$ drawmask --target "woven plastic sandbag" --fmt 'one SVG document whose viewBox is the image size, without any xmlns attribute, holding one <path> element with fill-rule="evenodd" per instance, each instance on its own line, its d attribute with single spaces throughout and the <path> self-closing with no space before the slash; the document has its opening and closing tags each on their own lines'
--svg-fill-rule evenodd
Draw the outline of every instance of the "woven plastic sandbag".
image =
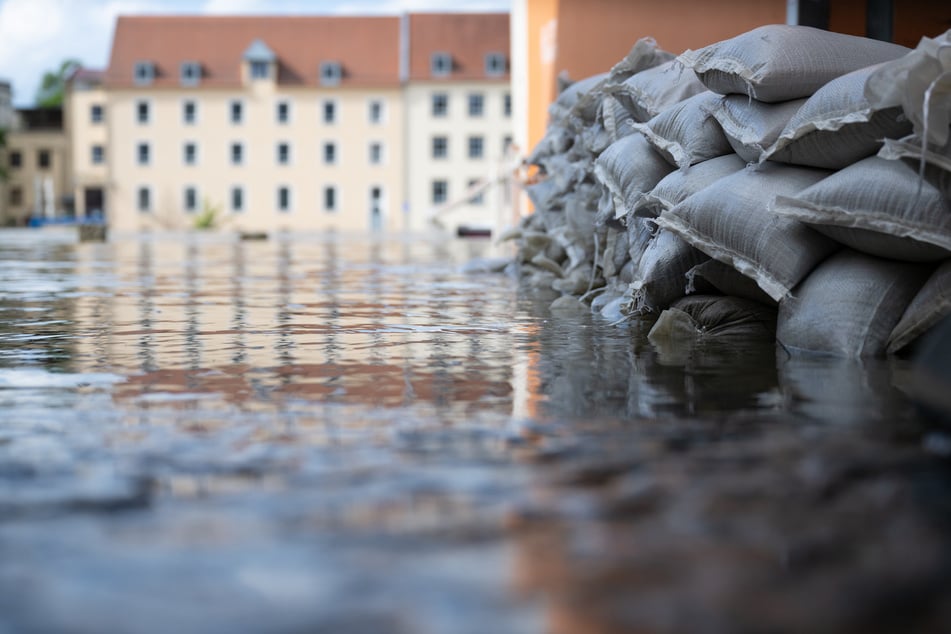
<svg viewBox="0 0 951 634">
<path fill-rule="evenodd" d="M 594 170 L 597 179 L 610 190 L 615 199 L 616 217 L 620 218 L 632 212 L 644 195 L 651 191 L 656 184 L 674 169 L 654 149 L 641 134 L 633 134 L 612 144 L 596 160 Z"/>
<path fill-rule="evenodd" d="M 617 99 L 635 121 L 645 122 L 676 104 L 695 95 L 707 90 L 693 71 L 673 60 L 636 74 L 617 86 L 606 87 L 606 91 Z"/>
<path fill-rule="evenodd" d="M 716 339 L 730 338 L 742 341 L 771 340 L 775 337 L 777 316 L 776 309 L 754 302 L 734 297 L 693 295 L 679 299 L 668 309 L 663 311 L 648 334 L 648 339 L 655 344 L 665 340 L 680 341 L 699 338 Z"/>
<path fill-rule="evenodd" d="M 608 77 L 608 73 L 600 73 L 574 82 L 561 92 L 548 109 L 550 120 L 553 125 L 566 121 L 570 113 L 586 94 L 601 87 Z"/>
<path fill-rule="evenodd" d="M 712 115 L 717 120 L 734 151 L 747 162 L 759 162 L 765 152 L 777 139 L 793 116 L 807 100 L 801 99 L 775 103 L 766 103 L 752 100 L 744 95 L 728 95 L 721 98 L 712 111 Z"/>
<path fill-rule="evenodd" d="M 771 208 L 779 215 L 804 222 L 826 235 L 854 249 L 877 256 L 907 261 L 936 261 L 951 257 L 951 204 L 930 184 L 919 179 L 913 168 L 899 161 L 891 161 L 872 156 L 835 173 L 819 183 L 792 196 L 778 195 Z"/>
<path fill-rule="evenodd" d="M 649 219 L 632 217 L 627 220 L 628 247 L 630 258 L 634 265 L 632 272 L 632 281 L 638 274 L 640 262 L 644 253 L 650 244 L 658 230 L 656 224 Z"/>
<path fill-rule="evenodd" d="M 876 65 L 852 72 L 829 82 L 808 99 L 789 121 L 773 144 L 763 154 L 762 159 L 830 169 L 840 169 L 876 153 L 886 138 L 901 138 L 911 133 L 912 126 L 900 107 L 879 108 L 871 105 L 865 97 L 865 86 L 869 77 L 880 65 Z"/>
<path fill-rule="evenodd" d="M 930 330 L 951 313 L 951 259 L 938 267 L 917 294 L 906 309 L 890 335 L 887 349 L 888 353 L 898 353 Z"/>
<path fill-rule="evenodd" d="M 687 285 L 685 290 L 687 294 L 699 293 L 714 294 L 705 289 L 711 289 L 724 295 L 746 299 L 767 305 L 775 306 L 777 302 L 762 290 L 753 279 L 747 277 L 729 265 L 714 259 L 709 259 L 691 268 L 685 275 Z"/>
<path fill-rule="evenodd" d="M 630 291 L 630 301 L 623 309 L 626 314 L 642 315 L 649 313 L 658 313 L 686 294 L 686 272 L 699 263 L 709 259 L 707 255 L 691 246 L 669 231 L 660 230 L 647 247 L 640 260 L 637 272 L 637 279 L 632 283 Z"/>
<path fill-rule="evenodd" d="M 752 279 L 775 300 L 779 301 L 821 261 L 837 248 L 835 242 L 793 219 L 777 215 L 768 209 L 768 203 L 775 194 L 793 194 L 813 185 L 827 175 L 827 171 L 774 164 L 765 164 L 758 167 L 750 167 L 723 178 L 677 205 L 656 219 L 657 225 L 675 232 L 692 245 L 714 258 L 726 263 Z"/>
<path fill-rule="evenodd" d="M 728 154 L 696 164 L 685 170 L 677 170 L 670 173 L 658 182 L 650 192 L 643 196 L 634 209 L 634 216 L 656 217 L 700 190 L 713 184 L 724 177 L 742 170 L 746 166 L 746 162 L 735 154 Z"/>
<path fill-rule="evenodd" d="M 780 303 L 777 338 L 786 349 L 853 358 L 884 355 L 891 334 L 906 309 L 931 272 L 933 267 L 918 264 L 902 263 L 869 256 L 850 250 L 844 250 L 834 255 L 818 266 L 793 294 Z"/>
<path fill-rule="evenodd" d="M 634 129 L 641 132 L 654 148 L 669 162 L 676 167 L 684 169 L 692 165 L 733 151 L 718 122 L 712 116 L 710 112 L 720 97 L 708 90 L 676 104 L 645 123 L 633 123 Z"/>
<path fill-rule="evenodd" d="M 910 50 L 899 45 L 802 26 L 784 25 L 766 25 L 729 39 L 695 50 L 687 50 L 677 58 L 679 62 L 693 69 L 707 88 L 721 94 L 739 93 L 764 102 L 777 102 L 808 97 L 829 81 L 846 73 L 872 64 L 897 59 Z"/>
<path fill-rule="evenodd" d="M 607 94 L 602 101 L 602 115 L 604 127 L 612 142 L 619 140 L 636 132 L 632 127 L 633 121 L 630 114 L 625 106 L 617 99 L 613 96 Z"/>
<path fill-rule="evenodd" d="M 540 165 L 543 160 L 549 157 L 567 152 L 575 141 L 576 135 L 564 126 L 552 124 L 548 126 L 544 136 L 536 145 L 530 154 L 526 157 L 525 162 L 530 165 Z"/>
<path fill-rule="evenodd" d="M 926 147 L 923 137 L 918 135 L 912 135 L 901 139 L 886 139 L 877 156 L 889 160 L 901 160 L 918 172 L 920 177 L 927 181 L 940 192 L 947 199 L 951 199 L 951 137 L 942 147 L 930 144 Z"/>
</svg>

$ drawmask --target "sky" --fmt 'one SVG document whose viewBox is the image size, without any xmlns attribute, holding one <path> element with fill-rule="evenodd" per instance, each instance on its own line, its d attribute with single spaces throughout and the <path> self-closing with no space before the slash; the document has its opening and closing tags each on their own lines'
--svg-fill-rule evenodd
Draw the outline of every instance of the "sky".
<svg viewBox="0 0 951 634">
<path fill-rule="evenodd" d="M 21 108 L 33 105 L 36 90 L 43 73 L 58 67 L 63 59 L 74 58 L 80 60 L 85 67 L 102 68 L 107 66 L 115 17 L 121 14 L 397 14 L 407 11 L 502 11 L 510 9 L 510 0 L 0 0 L 0 80 L 9 81 L 13 87 L 15 104 Z"/>
</svg>

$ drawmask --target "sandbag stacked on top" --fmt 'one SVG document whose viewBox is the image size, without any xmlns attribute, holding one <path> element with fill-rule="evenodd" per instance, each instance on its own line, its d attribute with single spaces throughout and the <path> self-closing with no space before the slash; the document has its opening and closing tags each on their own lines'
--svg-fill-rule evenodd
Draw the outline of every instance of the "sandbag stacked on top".
<svg viewBox="0 0 951 634">
<path fill-rule="evenodd" d="M 738 296 L 778 312 L 779 339 L 786 347 L 843 356 L 875 355 L 901 349 L 948 311 L 948 275 L 934 270 L 951 256 L 951 206 L 948 197 L 948 122 L 943 120 L 942 142 L 915 154 L 913 134 L 926 134 L 904 100 L 921 106 L 923 101 L 894 90 L 881 98 L 867 89 L 878 78 L 912 77 L 905 89 L 913 93 L 926 71 L 941 74 L 940 46 L 912 53 L 897 45 L 803 27 L 771 25 L 631 73 L 622 81 L 596 80 L 587 84 L 587 103 L 601 102 L 601 129 L 624 132 L 597 152 L 588 150 L 586 180 L 600 195 L 588 229 L 594 253 L 586 250 L 587 284 L 551 284 L 556 289 L 581 297 L 594 287 L 604 292 L 591 306 L 611 316 L 656 316 L 692 291 Z M 558 184 L 576 178 L 555 159 L 560 151 L 549 144 L 546 183 Z M 909 161 L 924 156 L 930 178 L 921 181 Z M 544 201 L 537 207 L 543 218 L 564 210 Z M 705 311 L 693 311 L 698 333 L 724 331 L 696 321 Z M 909 58 L 915 57 L 919 73 L 908 73 Z M 554 118 L 548 134 L 560 135 Z M 572 157 L 572 148 L 562 147 L 559 154 Z"/>
</svg>

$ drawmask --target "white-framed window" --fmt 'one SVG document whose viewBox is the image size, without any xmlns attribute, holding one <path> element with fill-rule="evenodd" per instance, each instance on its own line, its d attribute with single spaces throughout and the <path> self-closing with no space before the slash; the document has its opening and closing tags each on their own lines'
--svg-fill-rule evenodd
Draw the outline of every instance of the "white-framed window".
<svg viewBox="0 0 951 634">
<path fill-rule="evenodd" d="M 336 186 L 328 185 L 323 188 L 323 210 L 327 213 L 333 213 L 337 211 L 338 199 Z"/>
<path fill-rule="evenodd" d="M 148 142 L 139 142 L 136 147 L 136 164 L 145 166 L 150 164 L 151 158 L 150 146 Z"/>
<path fill-rule="evenodd" d="M 180 66 L 180 82 L 182 86 L 197 86 L 200 82 L 202 73 L 202 69 L 200 63 L 196 61 L 183 61 Z"/>
<path fill-rule="evenodd" d="M 320 84 L 326 86 L 336 86 L 341 82 L 343 73 L 341 64 L 337 61 L 323 61 L 320 65 Z"/>
<path fill-rule="evenodd" d="M 324 164 L 331 165 L 335 164 L 338 160 L 336 143 L 331 141 L 323 143 L 323 160 Z"/>
<path fill-rule="evenodd" d="M 197 165 L 198 161 L 198 153 L 197 144 L 192 141 L 186 141 L 183 145 L 183 162 L 185 165 L 192 166 Z"/>
<path fill-rule="evenodd" d="M 230 208 L 233 213 L 240 213 L 244 211 L 244 188 L 241 186 L 232 186 L 230 193 Z"/>
<path fill-rule="evenodd" d="M 133 76 L 133 80 L 136 85 L 142 86 L 151 84 L 155 77 L 155 65 L 150 61 L 138 61 L 134 63 Z"/>
<path fill-rule="evenodd" d="M 490 77 L 497 77 L 505 74 L 506 68 L 506 58 L 504 54 L 499 52 L 491 52 L 486 54 L 484 59 L 485 67 L 485 74 Z"/>
<path fill-rule="evenodd" d="M 291 110 L 289 101 L 285 100 L 277 101 L 275 112 L 275 116 L 277 124 L 286 124 L 290 122 Z"/>
<path fill-rule="evenodd" d="M 337 105 L 335 100 L 328 99 L 322 102 L 322 121 L 326 124 L 332 124 L 336 123 L 337 117 Z"/>
<path fill-rule="evenodd" d="M 285 141 L 277 142 L 276 149 L 276 160 L 279 165 L 290 165 L 291 155 L 290 143 Z"/>
<path fill-rule="evenodd" d="M 242 142 L 232 142 L 230 148 L 230 161 L 232 165 L 242 165 L 244 162 L 244 147 Z"/>
<path fill-rule="evenodd" d="M 182 102 L 182 120 L 184 125 L 193 125 L 197 122 L 198 114 L 198 107 L 196 101 L 192 99 L 187 99 Z"/>
<path fill-rule="evenodd" d="M 91 146 L 91 156 L 90 154 L 91 163 L 95 165 L 100 165 L 104 163 L 105 159 L 105 149 L 103 145 L 97 145 L 99 144 Z"/>
<path fill-rule="evenodd" d="M 481 93 L 470 93 L 468 96 L 468 115 L 471 117 L 482 117 L 484 113 L 484 95 Z"/>
<path fill-rule="evenodd" d="M 452 70 L 453 64 L 452 56 L 447 52 L 433 52 L 431 55 L 431 75 L 434 77 L 445 77 L 450 75 Z"/>
<path fill-rule="evenodd" d="M 187 185 L 183 190 L 183 208 L 186 213 L 194 214 L 198 209 L 198 191 L 196 187 L 192 185 Z"/>
<path fill-rule="evenodd" d="M 250 61 L 250 76 L 252 80 L 259 80 L 268 79 L 270 76 L 270 71 L 271 63 L 267 61 L 257 60 Z"/>
<path fill-rule="evenodd" d="M 230 122 L 235 125 L 243 123 L 244 114 L 243 101 L 236 99 L 230 102 L 229 107 L 229 112 Z"/>
<path fill-rule="evenodd" d="M 369 142 L 368 151 L 368 160 L 371 165 L 378 165 L 382 164 L 384 159 L 383 154 L 383 143 L 378 141 Z"/>
<path fill-rule="evenodd" d="M 482 159 L 484 155 L 484 138 L 478 135 L 468 137 L 467 152 L 469 159 Z"/>
<path fill-rule="evenodd" d="M 370 124 L 377 125 L 383 123 L 385 118 L 385 109 L 383 100 L 379 99 L 371 99 L 368 103 L 368 120 Z"/>
<path fill-rule="evenodd" d="M 101 124 L 104 120 L 104 106 L 101 104 L 92 104 L 90 107 L 90 122 L 93 124 Z"/>
<path fill-rule="evenodd" d="M 136 122 L 141 125 L 149 124 L 151 117 L 151 111 L 150 102 L 147 100 L 137 100 L 135 105 L 136 111 Z"/>
<path fill-rule="evenodd" d="M 479 193 L 475 194 L 469 198 L 468 202 L 472 205 L 484 205 L 484 191 L 480 191 Z M 468 188 L 472 188 L 480 182 L 480 179 L 469 179 L 468 184 Z"/>
<path fill-rule="evenodd" d="M 152 211 L 152 198 L 151 187 L 147 186 L 138 186 L 136 194 L 136 207 L 139 212 L 146 213 Z"/>
<path fill-rule="evenodd" d="M 433 117 L 442 118 L 448 116 L 448 94 L 440 92 L 438 93 L 433 93 L 431 97 L 431 114 Z"/>
<path fill-rule="evenodd" d="M 507 92 L 503 94 L 503 117 L 511 117 L 512 111 L 512 100 L 511 93 Z"/>
<path fill-rule="evenodd" d="M 444 203 L 448 198 L 448 183 L 446 180 L 438 179 L 432 182 L 432 203 L 433 205 Z"/>
<path fill-rule="evenodd" d="M 431 157 L 434 159 L 444 159 L 448 157 L 448 137 L 441 135 L 432 137 L 432 146 Z"/>
<path fill-rule="evenodd" d="M 291 190 L 289 186 L 283 185 L 277 188 L 277 210 L 283 213 L 290 212 L 292 207 L 291 204 Z"/>
</svg>

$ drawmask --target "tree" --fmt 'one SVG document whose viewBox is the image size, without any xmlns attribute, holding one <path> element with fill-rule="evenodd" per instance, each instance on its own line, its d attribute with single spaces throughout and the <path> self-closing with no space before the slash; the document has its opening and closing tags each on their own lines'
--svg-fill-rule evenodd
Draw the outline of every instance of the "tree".
<svg viewBox="0 0 951 634">
<path fill-rule="evenodd" d="M 37 107 L 57 107 L 62 105 L 64 97 L 66 82 L 73 72 L 81 65 L 79 61 L 75 59 L 68 59 L 63 61 L 55 71 L 48 71 L 44 73 L 40 86 L 37 91 L 35 99 Z"/>
</svg>

